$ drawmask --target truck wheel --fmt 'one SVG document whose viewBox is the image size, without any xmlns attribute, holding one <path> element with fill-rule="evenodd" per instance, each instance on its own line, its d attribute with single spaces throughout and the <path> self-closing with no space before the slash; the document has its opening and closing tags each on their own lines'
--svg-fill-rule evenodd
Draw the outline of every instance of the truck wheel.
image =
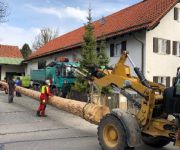
<svg viewBox="0 0 180 150">
<path fill-rule="evenodd" d="M 120 120 L 113 115 L 112 114 L 108 114 L 101 120 L 98 129 L 98 136 L 99 144 L 101 145 L 102 149 L 103 150 L 132 150 L 135 148 L 132 148 L 128 147 L 127 141 L 126 138 L 126 134 L 123 126 Z"/>
<path fill-rule="evenodd" d="M 164 137 L 153 137 L 149 135 L 142 134 L 142 139 L 145 144 L 155 148 L 160 148 L 165 146 L 169 144 L 170 142 L 170 140 Z"/>
</svg>

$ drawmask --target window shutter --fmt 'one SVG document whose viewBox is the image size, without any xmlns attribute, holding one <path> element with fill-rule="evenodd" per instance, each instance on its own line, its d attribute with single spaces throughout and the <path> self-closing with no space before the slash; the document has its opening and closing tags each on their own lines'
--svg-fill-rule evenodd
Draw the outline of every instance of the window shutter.
<svg viewBox="0 0 180 150">
<path fill-rule="evenodd" d="M 167 54 L 171 54 L 171 41 L 169 40 L 167 40 L 166 48 L 166 52 Z"/>
<path fill-rule="evenodd" d="M 174 20 L 178 20 L 178 16 L 179 18 L 178 13 L 178 8 L 176 6 L 174 9 Z"/>
<path fill-rule="evenodd" d="M 114 57 L 114 44 L 110 44 L 110 57 Z"/>
<path fill-rule="evenodd" d="M 158 38 L 153 38 L 153 51 L 154 53 L 158 53 Z"/>
<path fill-rule="evenodd" d="M 121 48 L 122 46 L 121 53 L 122 55 L 123 51 L 126 51 L 126 47 L 127 43 L 126 41 L 122 41 L 121 46 L 122 44 Z"/>
<path fill-rule="evenodd" d="M 177 42 L 175 41 L 173 41 L 173 55 L 177 55 Z"/>
<path fill-rule="evenodd" d="M 153 82 L 158 83 L 158 76 L 154 76 L 153 78 Z"/>
<path fill-rule="evenodd" d="M 166 87 L 170 87 L 170 77 L 166 77 Z"/>
<path fill-rule="evenodd" d="M 96 49 L 97 54 L 99 54 L 100 50 L 100 48 L 98 46 Z"/>
</svg>

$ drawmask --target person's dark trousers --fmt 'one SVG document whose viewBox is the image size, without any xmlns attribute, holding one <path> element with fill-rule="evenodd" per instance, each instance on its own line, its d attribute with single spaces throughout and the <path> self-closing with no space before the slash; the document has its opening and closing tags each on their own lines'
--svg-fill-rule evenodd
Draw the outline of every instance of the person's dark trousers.
<svg viewBox="0 0 180 150">
<path fill-rule="evenodd" d="M 68 93 L 62 93 L 62 97 L 65 98 L 66 98 L 67 94 Z"/>
<path fill-rule="evenodd" d="M 13 96 L 14 98 L 13 94 L 8 94 L 8 102 L 11 103 L 13 102 Z"/>
<path fill-rule="evenodd" d="M 21 97 L 21 93 L 20 92 L 16 92 L 16 96 L 19 97 Z"/>
</svg>

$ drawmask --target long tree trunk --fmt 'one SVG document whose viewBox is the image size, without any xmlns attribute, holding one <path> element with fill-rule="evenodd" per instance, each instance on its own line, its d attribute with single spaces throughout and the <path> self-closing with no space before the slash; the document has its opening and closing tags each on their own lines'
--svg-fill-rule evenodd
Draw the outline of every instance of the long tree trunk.
<svg viewBox="0 0 180 150">
<path fill-rule="evenodd" d="M 62 97 L 53 96 L 51 97 L 49 97 L 48 103 L 60 109 L 73 114 L 82 118 L 86 120 L 91 123 L 95 124 L 99 124 L 101 118 L 108 113 L 109 113 L 109 108 L 105 106 L 96 105 L 96 104 L 82 102 L 74 100 L 61 98 Z M 39 92 L 21 87 L 18 86 L 17 85 L 15 90 L 29 97 L 33 98 L 37 100 L 39 100 L 40 92 Z M 6 86 L 7 86 L 7 83 L 0 81 L 0 84 Z"/>
</svg>

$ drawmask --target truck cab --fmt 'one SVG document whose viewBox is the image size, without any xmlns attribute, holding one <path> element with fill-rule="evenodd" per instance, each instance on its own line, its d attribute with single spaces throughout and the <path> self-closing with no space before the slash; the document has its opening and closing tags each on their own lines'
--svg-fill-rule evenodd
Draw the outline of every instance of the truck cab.
<svg viewBox="0 0 180 150">
<path fill-rule="evenodd" d="M 73 84 L 76 78 L 76 75 L 74 71 L 74 67 L 76 67 L 80 64 L 72 62 L 55 62 L 53 66 L 48 66 L 46 69 L 46 79 L 50 79 L 52 84 L 51 83 L 51 88 L 53 92 L 54 93 L 59 95 L 59 91 L 60 92 L 64 82 L 66 79 L 66 81 L 69 85 L 70 87 Z"/>
<path fill-rule="evenodd" d="M 35 87 L 40 87 L 41 82 L 43 82 L 46 80 L 50 80 L 51 84 L 50 88 L 51 88 L 52 93 L 56 95 L 61 95 L 61 89 L 65 80 L 70 87 L 75 81 L 76 77 L 74 69 L 74 67 L 79 67 L 79 64 L 75 62 L 70 62 L 66 61 L 64 62 L 54 61 L 47 65 L 45 69 L 33 70 L 31 72 L 31 80 L 33 83 Z"/>
</svg>

